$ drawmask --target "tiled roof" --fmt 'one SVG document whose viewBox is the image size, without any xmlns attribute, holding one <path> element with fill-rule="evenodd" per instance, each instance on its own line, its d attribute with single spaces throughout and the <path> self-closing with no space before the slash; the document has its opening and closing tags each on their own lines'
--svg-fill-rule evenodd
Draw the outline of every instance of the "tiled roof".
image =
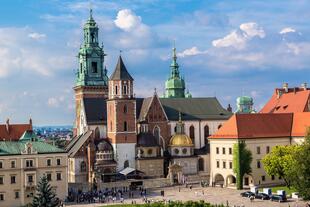
<svg viewBox="0 0 310 207">
<path fill-rule="evenodd" d="M 303 112 L 308 111 L 308 103 L 310 92 L 309 88 L 307 90 L 299 88 L 289 88 L 287 92 L 285 92 L 285 90 L 281 88 L 277 88 L 271 98 L 261 110 L 260 113 L 286 113 Z"/>
<path fill-rule="evenodd" d="M 126 68 L 124 64 L 121 56 L 119 56 L 118 62 L 114 71 L 110 78 L 110 80 L 133 80 L 132 76 L 129 73 Z"/>
<path fill-rule="evenodd" d="M 5 124 L 1 124 L 0 127 L 0 140 L 14 141 L 18 141 L 19 139 L 23 134 L 26 130 L 32 130 L 32 125 L 30 124 L 9 124 L 7 130 L 7 125 Z"/>
<path fill-rule="evenodd" d="M 0 141 L 0 156 L 11 155 L 19 155 L 25 148 L 25 142 L 7 141 Z M 34 149 L 38 154 L 53 153 L 64 153 L 65 151 L 52 145 L 45 142 L 39 141 L 34 141 L 36 142 L 31 142 L 32 146 Z"/>
<path fill-rule="evenodd" d="M 106 99 L 101 97 L 99 98 L 83 98 L 85 112 L 86 116 L 86 120 L 88 125 L 97 124 L 102 124 L 106 123 L 107 118 Z"/>
<path fill-rule="evenodd" d="M 307 131 L 307 128 L 310 127 L 310 112 L 304 112 L 302 113 L 294 113 L 293 123 L 292 127 L 291 136 L 294 137 L 304 137 Z"/>
<path fill-rule="evenodd" d="M 179 112 L 183 113 L 182 114 L 182 120 L 227 120 L 231 117 L 232 113 L 223 108 L 219 102 L 216 97 L 211 97 L 207 98 L 159 98 L 162 105 L 169 120 L 175 120 L 175 121 L 179 119 Z"/>
<path fill-rule="evenodd" d="M 281 114 L 236 114 L 229 119 L 214 135 L 210 136 L 210 138 L 264 138 L 285 137 L 291 137 L 291 131 L 293 120 L 293 113 L 283 113 Z"/>
</svg>

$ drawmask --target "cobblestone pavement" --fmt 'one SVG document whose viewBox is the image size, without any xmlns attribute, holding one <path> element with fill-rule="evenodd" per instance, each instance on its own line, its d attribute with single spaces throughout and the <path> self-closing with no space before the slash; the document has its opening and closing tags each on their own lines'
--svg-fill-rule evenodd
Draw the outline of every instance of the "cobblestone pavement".
<svg viewBox="0 0 310 207">
<path fill-rule="evenodd" d="M 179 193 L 179 187 L 171 187 L 167 188 L 163 188 L 159 189 L 149 190 L 147 198 L 152 201 L 162 201 L 163 199 L 167 200 L 178 201 L 184 201 L 193 200 L 197 201 L 202 200 L 214 204 L 227 204 L 227 201 L 230 207 L 236 206 L 253 207 L 300 207 L 306 207 L 306 203 L 302 201 L 297 201 L 290 198 L 288 202 L 280 203 L 274 202 L 267 200 L 264 201 L 256 199 L 251 202 L 249 198 L 241 198 L 240 193 L 244 191 L 240 191 L 233 189 L 221 188 L 213 187 L 215 188 L 209 187 L 204 188 L 198 187 L 193 187 L 192 189 L 181 187 Z M 129 204 L 134 200 L 138 203 L 143 203 L 138 191 L 135 195 L 135 199 L 125 199 L 124 203 Z M 82 205 L 65 205 L 72 207 L 80 207 L 84 206 L 91 207 L 95 207 L 107 205 L 108 204 L 84 204 Z M 160 196 L 160 191 L 165 190 L 165 197 Z M 108 203 L 110 205 L 114 203 Z"/>
</svg>

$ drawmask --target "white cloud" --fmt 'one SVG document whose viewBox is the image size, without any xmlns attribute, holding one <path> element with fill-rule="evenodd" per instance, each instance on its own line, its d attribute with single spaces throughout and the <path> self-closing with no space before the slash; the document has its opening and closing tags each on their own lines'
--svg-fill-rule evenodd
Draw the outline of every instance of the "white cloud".
<svg viewBox="0 0 310 207">
<path fill-rule="evenodd" d="M 280 34 L 292 33 L 296 32 L 296 30 L 290 27 L 285 27 L 287 28 L 283 28 L 279 33 Z"/>
<path fill-rule="evenodd" d="M 207 50 L 203 51 L 200 51 L 195 45 L 194 47 L 187 49 L 184 50 L 184 51 L 177 54 L 180 57 L 193 56 L 203 54 L 207 54 Z"/>
<path fill-rule="evenodd" d="M 29 37 L 33 39 L 38 40 L 46 38 L 46 34 L 39 33 L 33 32 L 35 33 L 29 33 L 28 36 Z"/>
<path fill-rule="evenodd" d="M 300 53 L 300 46 L 299 48 L 298 44 L 292 43 L 287 43 L 288 51 L 289 52 L 294 54 L 297 55 Z"/>
<path fill-rule="evenodd" d="M 254 22 L 250 22 L 248 23 L 244 23 L 240 25 L 238 30 L 233 31 L 229 34 L 222 38 L 215 40 L 212 41 L 212 45 L 215 47 L 219 48 L 224 47 L 232 47 L 238 49 L 244 49 L 246 45 L 246 43 L 255 37 L 264 38 L 265 36 L 265 31 Z"/>
<path fill-rule="evenodd" d="M 140 16 L 138 16 L 129 9 L 124 9 L 119 11 L 115 20 L 114 21 L 116 26 L 125 31 L 131 31 L 140 27 L 143 26 L 142 21 Z"/>
<path fill-rule="evenodd" d="M 58 99 L 54 97 L 50 97 L 50 99 L 49 97 L 47 103 L 49 107 L 58 107 L 59 105 L 59 100 Z"/>
</svg>

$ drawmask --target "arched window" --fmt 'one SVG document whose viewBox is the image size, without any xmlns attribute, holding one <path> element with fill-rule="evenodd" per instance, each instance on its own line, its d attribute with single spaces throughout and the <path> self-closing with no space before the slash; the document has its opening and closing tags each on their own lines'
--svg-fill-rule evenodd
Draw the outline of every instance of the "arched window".
<svg viewBox="0 0 310 207">
<path fill-rule="evenodd" d="M 84 161 L 83 160 L 80 164 L 80 172 L 86 172 L 86 162 Z"/>
<path fill-rule="evenodd" d="M 115 93 L 117 96 L 118 92 L 118 86 L 116 84 L 115 89 Z"/>
<path fill-rule="evenodd" d="M 204 162 L 203 158 L 199 158 L 198 163 L 198 170 L 200 171 L 204 171 Z"/>
<path fill-rule="evenodd" d="M 160 129 L 157 125 L 154 129 L 153 134 L 156 138 L 156 141 L 157 139 L 159 144 L 160 140 Z"/>
<path fill-rule="evenodd" d="M 98 127 L 96 127 L 95 132 L 95 139 L 100 139 L 100 131 Z"/>
<path fill-rule="evenodd" d="M 128 108 L 127 110 L 127 105 L 125 103 L 123 110 L 123 111 L 126 115 Z"/>
<path fill-rule="evenodd" d="M 194 143 L 195 137 L 195 129 L 193 125 L 191 125 L 189 129 L 189 135 L 192 140 L 193 144 Z"/>
<path fill-rule="evenodd" d="M 127 93 L 127 85 L 123 85 L 123 94 L 126 95 Z"/>
<path fill-rule="evenodd" d="M 175 134 L 177 131 L 177 127 L 175 125 L 174 130 Z"/>
<path fill-rule="evenodd" d="M 130 167 L 129 166 L 129 161 L 127 159 L 124 163 L 124 168 Z"/>
<path fill-rule="evenodd" d="M 125 120 L 124 125 L 124 131 L 127 131 L 128 129 L 127 122 Z"/>
<path fill-rule="evenodd" d="M 210 134 L 209 130 L 209 126 L 207 125 L 205 125 L 204 130 L 204 135 L 205 145 L 208 144 L 208 138 Z"/>
<path fill-rule="evenodd" d="M 219 130 L 222 126 L 222 125 L 221 123 L 218 127 Z"/>
</svg>

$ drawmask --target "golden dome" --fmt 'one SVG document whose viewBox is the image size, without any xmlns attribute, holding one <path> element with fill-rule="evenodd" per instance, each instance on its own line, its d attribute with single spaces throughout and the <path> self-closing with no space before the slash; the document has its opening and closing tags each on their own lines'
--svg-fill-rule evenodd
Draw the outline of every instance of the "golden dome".
<svg viewBox="0 0 310 207">
<path fill-rule="evenodd" d="M 170 146 L 193 146 L 193 144 L 191 138 L 184 134 L 175 134 L 175 136 L 174 134 L 170 140 Z"/>
</svg>

